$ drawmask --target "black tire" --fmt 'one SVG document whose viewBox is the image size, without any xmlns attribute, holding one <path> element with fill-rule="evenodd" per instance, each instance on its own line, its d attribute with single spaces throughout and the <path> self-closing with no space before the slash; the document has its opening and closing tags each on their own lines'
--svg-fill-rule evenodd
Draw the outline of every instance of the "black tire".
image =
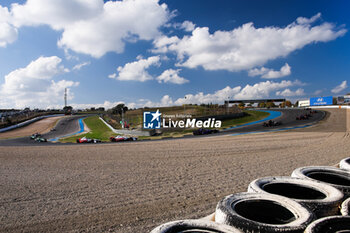
<svg viewBox="0 0 350 233">
<path fill-rule="evenodd" d="M 341 206 L 341 210 L 340 210 L 342 215 L 345 216 L 349 216 L 350 202 L 350 198 L 347 199 L 343 202 Z"/>
<path fill-rule="evenodd" d="M 286 197 L 276 195 L 263 193 L 240 193 L 236 194 L 233 194 L 226 197 L 218 203 L 215 214 L 215 221 L 224 224 L 236 227 L 246 232 L 258 232 L 262 233 L 267 232 L 303 232 L 309 223 L 310 224 L 314 218 L 314 216 L 312 212 L 298 203 Z"/>
<path fill-rule="evenodd" d="M 296 177 L 310 179 L 320 181 L 328 184 L 338 189 L 343 192 L 344 196 L 344 199 L 350 197 L 350 172 L 340 169 L 334 167 L 320 166 L 310 166 L 308 167 L 304 167 L 298 168 L 292 172 L 292 177 Z"/>
<path fill-rule="evenodd" d="M 339 163 L 340 168 L 345 170 L 350 171 L 350 157 L 349 157 L 347 158 L 346 158 L 340 161 L 340 165 Z"/>
<path fill-rule="evenodd" d="M 178 233 L 182 232 L 193 233 L 197 232 L 200 233 L 200 232 L 207 233 L 243 233 L 242 231 L 236 228 L 217 223 L 209 221 L 201 220 L 182 220 L 180 221 L 170 222 L 157 227 L 150 232 L 153 233 Z"/>
<path fill-rule="evenodd" d="M 305 206 L 315 214 L 317 218 L 333 215 L 339 214 L 339 206 L 342 202 L 343 198 L 342 192 L 335 188 L 327 184 L 310 180 L 290 177 L 266 177 L 255 180 L 251 182 L 248 188 L 248 192 L 261 193 L 267 193 L 279 195 L 290 198 L 299 203 Z"/>
<path fill-rule="evenodd" d="M 349 232 L 350 226 L 350 217 L 348 216 L 329 216 L 331 217 L 327 217 L 319 219 L 313 222 L 306 228 L 305 233 L 327 233 L 344 232 Z"/>
</svg>

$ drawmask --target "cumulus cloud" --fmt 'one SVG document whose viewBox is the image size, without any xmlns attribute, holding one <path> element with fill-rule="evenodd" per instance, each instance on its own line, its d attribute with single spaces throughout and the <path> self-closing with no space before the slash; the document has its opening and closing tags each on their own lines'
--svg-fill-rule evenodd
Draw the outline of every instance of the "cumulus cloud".
<svg viewBox="0 0 350 233">
<path fill-rule="evenodd" d="M 261 76 L 261 78 L 268 79 L 273 79 L 282 77 L 287 76 L 291 74 L 291 68 L 287 63 L 278 71 L 277 71 L 263 67 L 259 68 L 256 68 L 249 70 L 248 75 L 252 77 L 257 76 Z"/>
<path fill-rule="evenodd" d="M 12 8 L 13 20 L 14 24 L 18 27 L 25 26 L 30 26 L 47 25 L 51 26 L 54 30 L 59 30 L 63 29 L 69 25 L 82 20 L 87 20 L 100 14 L 103 13 L 103 0 L 59 0 L 61 1 L 53 0 L 27 0 L 23 5 L 16 3 L 12 4 Z"/>
<path fill-rule="evenodd" d="M 122 81 L 138 81 L 143 82 L 148 80 L 152 80 L 153 78 L 147 71 L 147 69 L 151 66 L 156 66 L 160 65 L 159 60 L 160 62 L 160 56 L 153 56 L 146 59 L 140 59 L 140 60 L 125 64 L 124 66 L 120 66 L 117 68 L 118 74 L 118 75 L 115 73 L 108 76 L 109 78 L 116 79 Z"/>
<path fill-rule="evenodd" d="M 146 99 L 140 99 L 136 102 L 113 102 L 105 101 L 104 104 L 84 104 L 72 105 L 78 108 L 94 107 L 101 106 L 107 109 L 115 106 L 119 103 L 125 103 L 129 108 L 152 107 L 163 107 L 176 105 L 191 104 L 223 103 L 228 99 L 235 99 L 239 100 L 246 99 L 254 99 L 267 98 L 271 97 L 275 91 L 281 90 L 287 87 L 300 86 L 304 84 L 297 80 L 293 81 L 288 81 L 284 80 L 280 82 L 269 81 L 257 83 L 253 85 L 247 85 L 242 88 L 241 86 L 232 87 L 228 86 L 222 89 L 218 90 L 213 93 L 206 93 L 200 92 L 196 94 L 186 94 L 185 97 L 176 99 L 174 100 L 170 95 L 165 95 L 158 101 L 153 101 Z M 298 89 L 295 93 L 301 93 L 302 91 Z M 286 90 L 280 92 L 286 93 Z"/>
<path fill-rule="evenodd" d="M 5 25 L 0 21 L 0 46 L 11 42 L 17 38 L 17 28 L 25 26 L 31 26 L 48 25 L 53 29 L 62 32 L 62 35 L 58 42 L 58 46 L 67 50 L 69 49 L 79 53 L 87 54 L 92 56 L 98 58 L 109 52 L 114 52 L 119 53 L 123 52 L 126 41 L 133 42 L 140 40 L 151 40 L 161 35 L 159 28 L 165 24 L 172 16 L 165 3 L 159 5 L 159 0 L 133 0 L 111 1 L 104 2 L 103 0 L 48 0 L 44 1 L 38 0 L 28 0 L 23 4 L 13 3 L 11 9 L 11 24 Z M 9 13 L 7 8 L 0 8 L 0 16 Z M 1 34 L 6 33 L 6 37 Z"/>
<path fill-rule="evenodd" d="M 104 4 L 102 13 L 98 14 L 94 17 L 86 20 L 82 20 L 66 26 L 58 45 L 63 48 L 67 48 L 79 53 L 88 54 L 98 58 L 109 52 L 121 53 L 124 49 L 125 41 L 134 42 L 138 40 L 150 40 L 160 35 L 159 29 L 168 19 L 168 12 L 166 4 L 159 5 L 157 0 L 125 0 L 115 2 L 109 1 Z"/>
<path fill-rule="evenodd" d="M 282 91 L 278 91 L 276 92 L 276 96 L 292 97 L 297 96 L 304 96 L 305 94 L 304 89 L 300 88 L 295 91 L 292 91 L 288 88 Z"/>
<path fill-rule="evenodd" d="M 17 28 L 16 28 L 10 23 L 11 17 L 7 7 L 4 7 L 0 6 L 0 47 L 5 47 L 9 44 L 14 42 L 17 38 L 18 33 Z"/>
<path fill-rule="evenodd" d="M 343 91 L 348 87 L 347 82 L 348 81 L 343 81 L 342 83 L 331 90 L 332 93 L 337 94 Z"/>
<path fill-rule="evenodd" d="M 84 62 L 79 64 L 78 64 L 73 67 L 73 70 L 80 70 L 82 67 L 87 66 L 91 64 L 91 62 Z"/>
<path fill-rule="evenodd" d="M 167 83 L 182 84 L 187 83 L 190 81 L 184 78 L 179 76 L 179 71 L 180 73 L 181 69 L 173 70 L 175 69 L 167 69 L 169 70 L 165 70 L 161 75 L 156 78 L 157 79 L 159 83 Z"/>
<path fill-rule="evenodd" d="M 264 65 L 267 61 L 286 56 L 292 52 L 302 48 L 306 45 L 313 43 L 330 41 L 342 36 L 346 33 L 347 29 L 337 29 L 335 25 L 326 22 L 315 26 L 310 25 L 316 20 L 312 18 L 308 20 L 300 18 L 296 21 L 283 28 L 277 27 L 270 27 L 258 28 L 254 27 L 253 23 L 248 23 L 241 26 L 230 31 L 217 31 L 211 34 L 208 27 L 198 27 L 193 30 L 191 35 L 186 35 L 181 39 L 174 37 L 168 38 L 164 36 L 158 39 L 154 43 L 154 51 L 163 52 L 173 52 L 177 54 L 178 64 L 180 66 L 191 68 L 202 67 L 206 70 L 224 70 L 233 71 L 248 70 L 258 66 Z"/>
<path fill-rule="evenodd" d="M 11 106 L 10 107 L 22 108 L 27 106 L 38 107 L 47 107 L 49 104 L 62 102 L 63 90 L 68 87 L 74 87 L 79 85 L 79 82 L 63 80 L 56 82 L 52 79 L 53 77 L 69 71 L 61 64 L 61 58 L 54 56 L 51 57 L 40 57 L 36 60 L 31 62 L 28 66 L 14 70 L 5 76 L 5 82 L 1 87 L 1 99 L 6 100 L 6 105 L 1 107 Z M 70 98 L 73 98 L 73 93 L 71 93 Z"/>
</svg>

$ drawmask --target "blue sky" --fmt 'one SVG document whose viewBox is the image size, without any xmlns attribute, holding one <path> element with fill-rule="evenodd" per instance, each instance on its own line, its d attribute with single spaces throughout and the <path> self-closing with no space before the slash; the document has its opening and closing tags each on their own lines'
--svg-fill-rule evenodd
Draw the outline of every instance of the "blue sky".
<svg viewBox="0 0 350 233">
<path fill-rule="evenodd" d="M 63 107 L 63 93 L 65 88 L 69 89 L 69 104 L 79 108 L 103 106 L 109 108 L 122 101 L 131 107 L 180 105 L 186 103 L 222 103 L 226 99 L 285 98 L 295 100 L 316 96 L 342 95 L 350 92 L 348 85 L 350 67 L 349 24 L 348 10 L 350 3 L 346 1 L 242 1 L 222 0 L 218 1 L 200 0 L 131 0 L 115 1 L 87 0 L 29 0 L 25 1 L 0 1 L 0 108 L 32 108 Z"/>
</svg>

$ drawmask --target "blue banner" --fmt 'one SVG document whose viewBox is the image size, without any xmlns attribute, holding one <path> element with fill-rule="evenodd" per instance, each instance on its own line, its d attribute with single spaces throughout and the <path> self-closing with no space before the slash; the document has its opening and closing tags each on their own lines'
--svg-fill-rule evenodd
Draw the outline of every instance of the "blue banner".
<svg viewBox="0 0 350 233">
<path fill-rule="evenodd" d="M 333 98 L 332 96 L 329 96 L 325 97 L 318 97 L 310 98 L 310 106 L 317 106 L 328 105 L 332 105 L 333 103 Z"/>
</svg>

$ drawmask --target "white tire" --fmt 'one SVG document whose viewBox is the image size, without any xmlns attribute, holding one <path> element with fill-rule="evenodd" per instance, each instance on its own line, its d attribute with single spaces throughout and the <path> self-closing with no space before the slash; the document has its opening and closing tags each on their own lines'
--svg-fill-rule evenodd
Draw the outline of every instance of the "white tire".
<svg viewBox="0 0 350 233">
<path fill-rule="evenodd" d="M 247 233 L 264 232 L 303 232 L 309 223 L 310 224 L 314 218 L 312 212 L 300 204 L 288 198 L 277 195 L 262 193 L 240 193 L 236 194 L 233 194 L 226 197 L 218 203 L 216 210 L 215 217 L 216 222 L 233 226 L 242 230 Z"/>
<path fill-rule="evenodd" d="M 350 171 L 350 157 L 349 157 L 347 158 L 346 158 L 342 160 L 341 160 L 339 164 L 340 168 L 345 170 Z"/>
<path fill-rule="evenodd" d="M 350 198 L 347 199 L 342 203 L 341 208 L 341 214 L 344 216 L 349 216 L 350 202 Z"/>
<path fill-rule="evenodd" d="M 348 216 L 329 216 L 331 217 L 327 217 L 319 219 L 313 222 L 306 228 L 305 233 L 327 233 L 344 232 L 349 232 L 350 226 L 350 217 Z"/>
<path fill-rule="evenodd" d="M 176 221 L 167 223 L 160 226 L 152 230 L 151 233 L 177 233 L 186 232 L 190 233 L 192 232 L 201 233 L 199 232 L 206 233 L 243 233 L 242 231 L 236 228 L 221 224 L 210 221 L 200 220 L 182 220 L 180 221 Z"/>
<path fill-rule="evenodd" d="M 261 193 L 267 193 L 279 195 L 290 198 L 299 203 L 305 206 L 315 214 L 317 218 L 333 215 L 339 214 L 339 206 L 343 200 L 343 196 L 342 192 L 335 188 L 327 184 L 310 180 L 290 177 L 266 177 L 264 178 L 257 179 L 250 183 L 248 188 L 248 192 Z"/>
<path fill-rule="evenodd" d="M 350 197 L 350 172 L 337 168 L 333 167 L 323 166 L 311 166 L 307 167 L 304 167 L 298 168 L 292 172 L 292 177 L 304 178 L 308 179 L 315 180 L 326 183 L 338 189 L 343 192 L 344 196 L 344 198 Z"/>
</svg>

